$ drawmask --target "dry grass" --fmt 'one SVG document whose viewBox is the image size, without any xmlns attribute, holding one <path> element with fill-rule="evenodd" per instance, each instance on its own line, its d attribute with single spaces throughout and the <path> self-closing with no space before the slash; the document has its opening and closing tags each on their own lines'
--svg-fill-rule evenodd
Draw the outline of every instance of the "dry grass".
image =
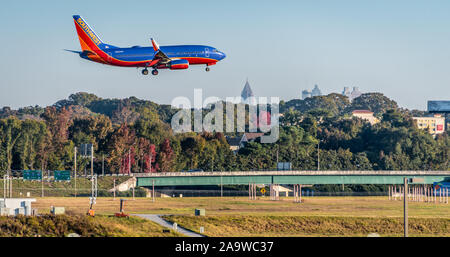
<svg viewBox="0 0 450 257">
<path fill-rule="evenodd" d="M 294 203 L 292 198 L 284 198 L 279 201 L 272 201 L 267 198 L 262 198 L 252 201 L 245 197 L 200 197 L 196 198 L 157 198 L 155 202 L 148 198 L 137 198 L 133 201 L 130 197 L 125 204 L 125 213 L 145 213 L 174 215 L 167 218 L 195 231 L 199 231 L 200 226 L 205 227 L 205 233 L 209 236 L 365 236 L 369 233 L 378 233 L 383 236 L 402 236 L 403 201 L 390 201 L 385 197 L 313 197 L 305 198 L 303 203 Z M 450 204 L 442 204 L 409 202 L 410 232 L 411 236 L 450 236 Z M 47 213 L 51 206 L 64 206 L 69 213 L 83 214 L 87 211 L 89 202 L 88 198 L 38 198 L 33 207 L 39 208 L 39 213 Z M 95 207 L 96 213 L 110 215 L 119 210 L 119 198 L 98 198 Z M 146 229 L 140 228 L 135 229 L 136 224 L 114 224 L 124 234 Z M 206 208 L 206 217 L 197 217 L 193 216 L 195 208 Z"/>
<path fill-rule="evenodd" d="M 362 217 L 403 217 L 403 206 L 401 201 L 390 201 L 385 197 L 314 197 L 306 198 L 303 204 L 294 203 L 292 198 L 285 198 L 279 201 L 272 201 L 267 198 L 261 198 L 252 202 L 245 197 L 198 197 L 193 198 L 158 198 L 153 203 L 150 198 L 137 198 L 133 201 L 130 197 L 125 203 L 125 211 L 131 213 L 176 214 L 188 215 L 193 214 L 195 208 L 205 208 L 207 215 L 260 215 L 265 216 L 269 215 L 282 216 L 340 216 L 351 217 L 355 216 Z M 38 208 L 40 213 L 48 213 L 51 206 L 63 206 L 69 211 L 75 213 L 85 213 L 90 205 L 88 197 L 78 198 L 50 197 L 48 198 L 37 198 L 37 202 L 33 203 L 33 207 Z M 409 217 L 428 218 L 450 218 L 450 204 L 418 203 L 412 201 L 409 205 Z M 112 214 L 119 211 L 119 199 L 99 197 L 95 206 L 96 212 L 100 214 Z"/>
<path fill-rule="evenodd" d="M 346 217 L 307 216 L 271 216 L 227 215 L 208 217 L 198 217 L 190 215 L 191 216 L 165 216 L 166 219 L 177 223 L 194 231 L 198 232 L 202 225 L 205 229 L 205 235 L 209 236 L 224 237 L 242 236 L 244 237 L 285 236 L 366 236 L 370 233 L 377 233 L 382 236 L 403 236 L 403 220 L 399 218 Z M 409 230 L 410 236 L 450 236 L 450 219 L 434 218 L 414 218 L 409 221 Z"/>
</svg>

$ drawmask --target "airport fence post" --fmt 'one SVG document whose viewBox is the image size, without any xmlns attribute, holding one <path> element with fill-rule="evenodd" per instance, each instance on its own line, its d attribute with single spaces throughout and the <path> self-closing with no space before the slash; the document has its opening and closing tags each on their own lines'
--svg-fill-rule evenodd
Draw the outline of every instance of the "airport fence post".
<svg viewBox="0 0 450 257">
<path fill-rule="evenodd" d="M 436 205 L 436 188 L 434 188 L 434 202 Z"/>
<path fill-rule="evenodd" d="M 439 203 L 443 202 L 442 201 L 442 188 L 439 188 Z"/>
</svg>

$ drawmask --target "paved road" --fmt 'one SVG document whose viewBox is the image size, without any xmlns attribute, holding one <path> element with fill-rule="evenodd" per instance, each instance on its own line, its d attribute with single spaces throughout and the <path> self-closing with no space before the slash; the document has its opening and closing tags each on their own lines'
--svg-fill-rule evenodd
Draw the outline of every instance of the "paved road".
<svg viewBox="0 0 450 257">
<path fill-rule="evenodd" d="M 173 229 L 173 223 L 167 221 L 159 217 L 164 215 L 146 214 L 132 214 L 133 216 L 137 216 L 143 218 L 148 219 L 161 225 L 170 229 Z M 204 237 L 204 235 L 199 234 L 181 227 L 178 224 L 178 228 L 177 232 L 178 232 L 185 235 L 185 236 L 192 237 Z"/>
</svg>

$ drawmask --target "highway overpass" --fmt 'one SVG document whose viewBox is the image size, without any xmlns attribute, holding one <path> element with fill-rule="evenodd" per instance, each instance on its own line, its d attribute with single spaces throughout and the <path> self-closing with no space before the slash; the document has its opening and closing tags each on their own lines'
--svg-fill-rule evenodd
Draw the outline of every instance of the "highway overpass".
<svg viewBox="0 0 450 257">
<path fill-rule="evenodd" d="M 230 171 L 218 172 L 183 172 L 132 174 L 137 178 L 136 185 L 141 187 L 162 186 L 190 186 L 213 185 L 248 185 L 249 183 L 260 184 L 339 184 L 403 184 L 403 177 L 414 178 L 424 178 L 424 184 L 432 184 L 433 182 L 450 181 L 450 171 Z"/>
</svg>

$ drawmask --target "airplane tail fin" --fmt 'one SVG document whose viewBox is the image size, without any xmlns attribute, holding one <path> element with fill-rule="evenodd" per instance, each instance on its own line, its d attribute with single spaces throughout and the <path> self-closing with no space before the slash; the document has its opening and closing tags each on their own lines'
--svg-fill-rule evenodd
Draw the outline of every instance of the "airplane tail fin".
<svg viewBox="0 0 450 257">
<path fill-rule="evenodd" d="M 81 16 L 77 15 L 74 15 L 73 17 L 76 29 L 82 50 L 85 51 L 89 51 L 94 52 L 98 48 L 102 50 L 104 49 L 111 48 L 117 48 L 114 46 L 103 43 L 103 41 L 98 37 L 94 31 Z"/>
</svg>

